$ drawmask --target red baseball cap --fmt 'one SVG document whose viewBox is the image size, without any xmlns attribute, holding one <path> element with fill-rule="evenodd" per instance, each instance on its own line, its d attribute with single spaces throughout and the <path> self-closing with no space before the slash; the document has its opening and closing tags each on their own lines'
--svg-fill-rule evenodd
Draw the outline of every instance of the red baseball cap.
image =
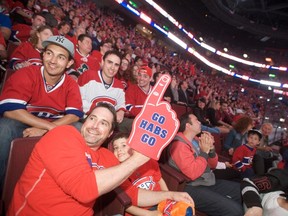
<svg viewBox="0 0 288 216">
<path fill-rule="evenodd" d="M 152 77 L 152 69 L 150 67 L 146 66 L 142 66 L 139 71 L 139 73 L 145 73 L 150 77 Z"/>
</svg>

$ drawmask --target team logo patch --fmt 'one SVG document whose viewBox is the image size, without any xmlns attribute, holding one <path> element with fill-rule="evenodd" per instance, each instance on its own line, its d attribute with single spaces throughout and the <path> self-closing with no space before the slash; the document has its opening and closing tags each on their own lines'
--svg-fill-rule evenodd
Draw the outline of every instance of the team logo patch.
<svg viewBox="0 0 288 216">
<path fill-rule="evenodd" d="M 149 190 L 153 190 L 156 184 L 153 180 L 153 177 L 151 176 L 144 176 L 146 177 L 140 178 L 136 180 L 132 183 L 133 185 L 134 186 L 135 186 L 142 189 Z"/>
<path fill-rule="evenodd" d="M 62 36 L 57 36 L 56 41 L 62 43 L 64 43 L 65 38 Z"/>
</svg>

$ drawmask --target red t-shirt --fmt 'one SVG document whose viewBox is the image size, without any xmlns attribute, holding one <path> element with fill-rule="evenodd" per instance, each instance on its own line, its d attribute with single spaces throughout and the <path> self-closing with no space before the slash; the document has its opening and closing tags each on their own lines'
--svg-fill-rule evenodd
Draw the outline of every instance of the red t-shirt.
<svg viewBox="0 0 288 216">
<path fill-rule="evenodd" d="M 120 163 L 109 149 L 101 148 L 94 152 L 86 143 L 82 136 L 74 127 L 65 125 L 57 127 L 46 134 L 36 145 L 22 175 L 15 188 L 13 197 L 9 209 L 8 216 L 17 214 L 22 215 L 93 215 L 93 206 L 99 195 L 94 170 L 102 169 L 116 165 Z M 131 186 L 130 181 L 125 181 L 122 185 L 122 187 L 132 199 L 133 204 L 137 203 L 138 190 Z"/>
</svg>

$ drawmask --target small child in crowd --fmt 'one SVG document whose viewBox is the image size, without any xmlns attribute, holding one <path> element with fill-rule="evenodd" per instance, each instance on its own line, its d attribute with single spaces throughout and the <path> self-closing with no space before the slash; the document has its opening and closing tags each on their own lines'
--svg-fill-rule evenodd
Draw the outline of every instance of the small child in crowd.
<svg viewBox="0 0 288 216">
<path fill-rule="evenodd" d="M 239 170 L 241 172 L 241 176 L 242 178 L 246 178 L 253 177 L 255 174 L 252 165 L 253 158 L 256 152 L 256 148 L 260 143 L 262 136 L 261 132 L 253 129 L 248 131 L 247 138 L 247 143 L 242 145 L 235 149 L 235 151 L 232 158 L 232 162 L 235 168 Z"/>
<path fill-rule="evenodd" d="M 168 188 L 165 182 L 162 178 L 160 169 L 157 161 L 150 159 L 149 161 L 137 169 L 129 178 L 133 186 L 144 189 L 148 190 L 159 191 L 168 191 Z M 124 133 L 119 133 L 115 135 L 112 141 L 113 150 L 114 154 L 118 159 L 121 163 L 127 159 L 131 156 L 132 150 L 127 144 L 128 134 Z M 151 210 L 151 211 L 134 206 L 130 206 L 126 211 L 130 214 L 135 215 L 161 215 L 159 211 L 156 210 Z M 157 209 L 156 208 L 150 208 L 152 209 Z"/>
</svg>

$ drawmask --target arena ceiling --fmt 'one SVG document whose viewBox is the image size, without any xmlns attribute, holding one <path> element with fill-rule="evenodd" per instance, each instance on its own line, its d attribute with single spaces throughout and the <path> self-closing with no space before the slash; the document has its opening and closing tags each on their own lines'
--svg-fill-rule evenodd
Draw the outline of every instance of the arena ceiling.
<svg viewBox="0 0 288 216">
<path fill-rule="evenodd" d="M 250 53 L 254 56 L 260 55 L 262 60 L 266 57 L 278 58 L 281 59 L 281 65 L 288 57 L 288 0 L 153 0 L 171 15 L 184 25 L 185 29 L 193 33 L 194 37 L 200 37 L 204 38 L 206 43 L 220 50 L 226 46 L 235 53 Z M 162 25 L 167 24 L 170 32 L 173 28 L 178 29 L 144 0 L 129 0 L 137 5 L 137 9 L 145 12 Z M 134 19 L 135 16 L 132 14 L 128 15 L 127 11 L 123 10 L 114 0 L 98 0 L 97 3 L 101 2 L 112 9 L 119 10 Z"/>
<path fill-rule="evenodd" d="M 243 47 L 269 48 L 284 49 L 288 50 L 288 0 L 157 0 L 156 2 L 174 16 L 184 23 L 195 32 L 198 33 L 202 36 L 207 36 L 211 37 L 215 40 L 231 44 L 238 44 Z"/>
</svg>

